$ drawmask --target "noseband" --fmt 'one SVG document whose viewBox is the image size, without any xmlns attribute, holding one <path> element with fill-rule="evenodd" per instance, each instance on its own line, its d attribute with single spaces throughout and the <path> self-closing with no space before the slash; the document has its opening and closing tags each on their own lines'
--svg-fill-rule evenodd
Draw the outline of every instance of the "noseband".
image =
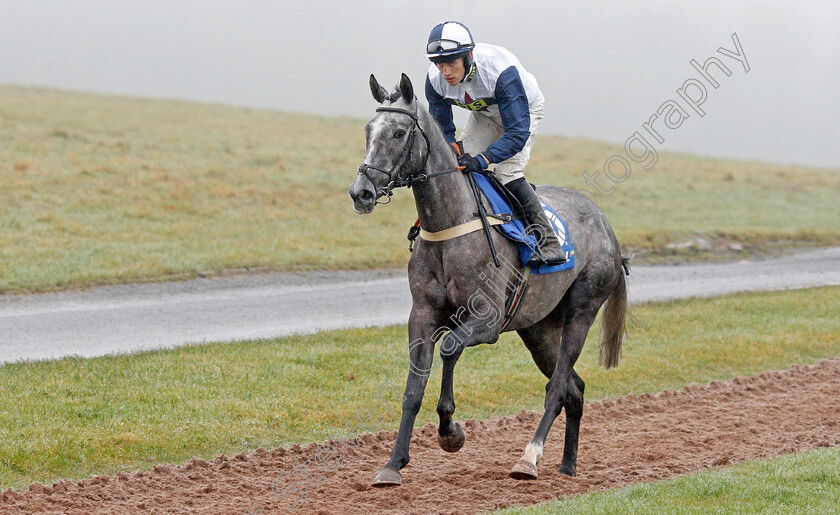
<svg viewBox="0 0 840 515">
<path fill-rule="evenodd" d="M 358 175 L 364 175 L 375 188 L 376 184 L 367 172 L 371 170 L 386 174 L 389 178 L 388 184 L 376 192 L 376 204 L 388 204 L 393 194 L 392 189 L 400 187 L 411 187 L 414 183 L 423 182 L 428 179 L 428 175 L 423 173 L 430 154 L 430 145 L 428 137 L 419 124 L 416 102 L 414 112 L 405 109 L 392 107 L 378 107 L 375 112 L 394 112 L 409 116 L 413 121 L 407 139 L 399 156 L 389 171 L 363 163 L 358 169 Z M 419 173 L 413 173 L 402 177 L 402 169 L 410 159 L 416 135 L 418 129 L 426 144 L 426 150 L 422 165 Z M 378 200 L 382 195 L 388 199 L 383 202 Z"/>
</svg>

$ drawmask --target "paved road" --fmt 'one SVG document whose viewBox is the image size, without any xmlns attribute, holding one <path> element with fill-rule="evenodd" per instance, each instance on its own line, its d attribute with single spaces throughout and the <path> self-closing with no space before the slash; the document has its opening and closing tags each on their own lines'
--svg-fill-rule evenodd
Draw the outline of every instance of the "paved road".
<svg viewBox="0 0 840 515">
<path fill-rule="evenodd" d="M 255 275 L 168 283 L 109 286 L 86 291 L 22 296 L 0 296 L 0 363 L 77 355 L 87 357 L 176 346 L 191 342 L 265 338 L 347 327 L 380 326 L 406 322 L 410 308 L 407 278 L 403 270 L 367 272 L 331 272 Z M 633 268 L 630 278 L 630 301 L 636 303 L 691 297 L 720 295 L 744 291 L 802 288 L 821 285 L 840 285 L 840 247 L 801 252 L 775 260 L 675 266 L 638 266 Z"/>
</svg>

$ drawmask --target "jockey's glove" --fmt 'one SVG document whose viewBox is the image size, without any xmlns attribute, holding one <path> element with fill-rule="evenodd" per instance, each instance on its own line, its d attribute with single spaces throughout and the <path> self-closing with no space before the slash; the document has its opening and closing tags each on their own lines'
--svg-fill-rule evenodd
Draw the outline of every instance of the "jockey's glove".
<svg viewBox="0 0 840 515">
<path fill-rule="evenodd" d="M 469 153 L 465 153 L 458 158 L 458 165 L 464 167 L 463 173 L 481 172 L 486 169 L 489 164 L 482 154 L 475 157 L 471 156 Z"/>
</svg>

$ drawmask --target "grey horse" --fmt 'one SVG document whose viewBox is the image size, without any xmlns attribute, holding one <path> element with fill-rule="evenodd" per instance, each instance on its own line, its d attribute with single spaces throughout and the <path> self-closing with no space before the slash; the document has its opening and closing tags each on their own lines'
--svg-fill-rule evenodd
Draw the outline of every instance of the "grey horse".
<svg viewBox="0 0 840 515">
<path fill-rule="evenodd" d="M 627 304 L 627 258 L 622 258 L 615 234 L 598 206 L 585 195 L 571 189 L 539 185 L 536 193 L 565 220 L 576 248 L 574 269 L 543 275 L 532 275 L 527 279 L 529 287 L 516 313 L 503 330 L 516 330 L 531 353 L 536 365 L 547 378 L 544 415 L 531 440 L 509 474 L 516 479 L 536 479 L 544 442 L 556 417 L 566 408 L 566 434 L 560 473 L 575 476 L 580 423 L 584 401 L 584 383 L 573 367 L 580 354 L 587 335 L 602 305 L 601 363 L 608 368 L 617 365 L 625 331 Z M 401 469 L 409 463 L 409 442 L 433 363 L 435 343 L 441 339 L 442 387 L 437 409 L 440 421 L 437 440 L 444 451 L 456 452 L 465 444 L 465 431 L 454 421 L 453 370 L 464 348 L 497 341 L 502 329 L 504 307 L 510 290 L 520 274 L 518 248 L 495 231 L 489 231 L 502 266 L 495 265 L 485 230 L 479 230 L 441 241 L 419 238 L 407 266 L 413 304 L 408 322 L 410 362 L 398 435 L 388 462 L 375 478 L 372 486 L 389 486 L 402 484 Z M 366 155 L 349 190 L 356 213 L 369 214 L 377 203 L 387 203 L 394 187 L 412 186 L 421 228 L 427 233 L 435 233 L 476 220 L 476 204 L 468 177 L 457 171 L 457 158 L 427 109 L 416 100 L 412 83 L 404 73 L 395 92 L 389 93 L 371 74 L 370 87 L 374 98 L 381 106 L 366 127 Z"/>
</svg>

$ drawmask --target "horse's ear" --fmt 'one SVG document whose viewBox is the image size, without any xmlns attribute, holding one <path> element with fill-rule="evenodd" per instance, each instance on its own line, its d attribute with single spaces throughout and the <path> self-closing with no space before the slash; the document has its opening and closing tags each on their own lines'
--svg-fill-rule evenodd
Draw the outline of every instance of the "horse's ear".
<svg viewBox="0 0 840 515">
<path fill-rule="evenodd" d="M 386 89 L 380 85 L 373 74 L 371 74 L 369 82 L 371 91 L 374 99 L 381 104 L 386 99 L 390 97 Z"/>
<path fill-rule="evenodd" d="M 414 98 L 414 92 L 412 84 L 408 76 L 403 73 L 400 81 L 399 86 L 400 92 L 402 96 L 406 103 L 411 104 Z"/>
</svg>

